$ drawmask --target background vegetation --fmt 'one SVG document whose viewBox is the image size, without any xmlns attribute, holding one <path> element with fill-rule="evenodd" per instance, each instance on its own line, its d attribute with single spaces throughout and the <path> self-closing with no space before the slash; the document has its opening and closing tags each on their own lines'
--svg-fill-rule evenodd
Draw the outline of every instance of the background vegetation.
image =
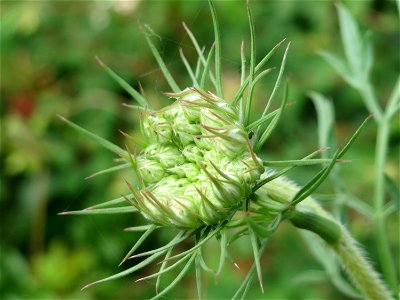
<svg viewBox="0 0 400 300">
<path fill-rule="evenodd" d="M 0 193 L 1 229 L 0 299 L 37 298 L 111 299 L 146 298 L 154 294 L 154 282 L 135 283 L 132 276 L 79 292 L 84 284 L 118 271 L 117 264 L 139 236 L 134 233 L 122 232 L 123 228 L 144 222 L 138 215 L 108 216 L 57 216 L 59 212 L 83 208 L 118 196 L 126 190 L 120 173 L 100 176 L 90 180 L 83 180 L 86 176 L 111 165 L 114 156 L 70 129 L 55 117 L 60 114 L 120 145 L 129 142 L 117 131 L 121 129 L 134 135 L 138 132 L 137 112 L 121 105 L 131 101 L 126 93 L 103 71 L 93 57 L 98 56 L 137 89 L 140 81 L 148 98 L 159 107 L 168 102 L 161 94 L 169 90 L 137 24 L 148 23 L 160 37 L 154 39 L 178 82 L 183 86 L 190 82 L 179 56 L 179 47 L 193 63 L 195 52 L 181 23 L 186 22 L 200 42 L 209 47 L 213 43 L 212 23 L 207 3 L 203 1 L 1 1 L 1 188 Z M 296 103 L 285 112 L 283 121 L 264 150 L 264 155 L 270 159 L 300 158 L 318 148 L 318 127 L 315 109 L 308 93 L 312 90 L 324 94 L 331 100 L 337 115 L 333 135 L 341 144 L 368 114 L 357 92 L 346 84 L 316 52 L 324 48 L 343 57 L 334 1 L 254 1 L 253 5 L 257 42 L 257 52 L 260 57 L 285 37 L 292 42 L 286 69 L 290 80 L 290 101 Z M 348 299 L 335 289 L 301 237 L 290 225 L 283 225 L 272 238 L 262 261 L 266 294 L 261 294 L 255 282 L 249 295 L 253 298 L 276 299 Z M 375 63 L 372 70 L 372 81 L 382 102 L 389 97 L 399 72 L 399 54 L 398 13 L 394 1 L 344 1 L 360 25 L 362 32 L 369 31 L 374 48 Z M 249 34 L 244 1 L 217 2 L 223 44 L 224 82 L 228 97 L 234 93 L 240 79 L 240 43 L 243 38 L 249 46 Z M 340 176 L 345 189 L 366 203 L 372 204 L 376 126 L 371 122 L 346 156 L 353 162 L 341 166 Z M 225 298 L 231 296 L 252 262 L 251 250 L 244 239 L 243 244 L 231 251 L 241 270 L 227 267 L 217 282 L 208 276 L 207 295 L 211 298 Z M 345 205 L 341 217 L 355 236 L 367 249 L 372 261 L 377 261 L 376 245 L 373 238 L 371 219 Z M 399 184 L 398 160 L 400 133 L 398 118 L 391 125 L 386 173 Z M 392 215 L 386 222 L 392 253 L 399 253 L 398 220 Z M 196 296 L 194 278 L 186 278 L 170 297 L 189 298 Z M 269 94 L 277 72 L 265 79 L 257 91 L 260 107 Z M 294 171 L 289 175 L 300 183 L 305 182 L 318 168 L 306 167 Z M 319 191 L 328 208 L 334 206 L 330 196 L 336 188 L 328 182 Z M 143 247 L 154 248 L 167 240 L 169 232 L 152 236 Z M 278 66 L 284 52 L 280 51 L 271 61 L 270 66 Z M 209 245 L 210 261 L 215 261 L 216 245 Z M 152 270 L 144 269 L 135 278 L 148 273 Z"/>
</svg>

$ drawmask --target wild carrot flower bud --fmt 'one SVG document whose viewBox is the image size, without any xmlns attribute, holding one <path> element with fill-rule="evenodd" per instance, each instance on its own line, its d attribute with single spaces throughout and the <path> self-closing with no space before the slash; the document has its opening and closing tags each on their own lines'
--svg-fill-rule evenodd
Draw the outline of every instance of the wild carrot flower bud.
<svg viewBox="0 0 400 300">
<path fill-rule="evenodd" d="M 183 228 L 196 228 L 205 224 L 216 224 L 228 218 L 241 204 L 244 199 L 249 196 L 253 184 L 257 181 L 264 170 L 260 161 L 253 152 L 249 145 L 248 134 L 238 121 L 237 112 L 224 101 L 214 95 L 191 88 L 178 93 L 168 95 L 177 100 L 169 106 L 155 112 L 149 112 L 142 115 L 142 128 L 149 145 L 136 157 L 138 170 L 143 182 L 141 189 L 137 190 L 132 189 L 136 200 L 135 204 L 145 217 L 156 224 L 171 225 Z"/>
</svg>

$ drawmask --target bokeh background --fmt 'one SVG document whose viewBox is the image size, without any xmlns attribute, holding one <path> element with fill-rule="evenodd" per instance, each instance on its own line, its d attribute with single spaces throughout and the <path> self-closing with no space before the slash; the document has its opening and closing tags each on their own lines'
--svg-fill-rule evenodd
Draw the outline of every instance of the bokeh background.
<svg viewBox="0 0 400 300">
<path fill-rule="evenodd" d="M 211 18 L 207 1 L 1 1 L 1 153 L 0 230 L 1 236 L 0 299 L 142 299 L 154 295 L 154 282 L 134 283 L 136 279 L 155 270 L 156 266 L 119 280 L 109 282 L 81 292 L 80 288 L 87 283 L 112 274 L 136 262 L 117 268 L 118 263 L 139 236 L 135 233 L 122 232 L 122 228 L 145 223 L 139 215 L 79 216 L 58 216 L 59 212 L 79 209 L 117 197 L 126 191 L 121 173 L 108 174 L 85 181 L 86 176 L 113 165 L 114 155 L 66 126 L 55 115 L 61 114 L 95 133 L 120 145 L 128 143 L 118 130 L 138 134 L 137 112 L 121 105 L 132 100 L 103 70 L 94 60 L 97 56 L 135 87 L 143 86 L 146 95 L 158 108 L 169 102 L 161 94 L 169 90 L 139 28 L 139 24 L 149 24 L 158 35 L 154 40 L 181 88 L 191 84 L 177 52 L 181 47 L 192 64 L 196 58 L 194 49 L 180 22 L 185 21 L 203 45 L 210 47 L 213 41 Z M 252 1 L 256 30 L 258 59 L 284 37 L 292 42 L 286 72 L 290 80 L 290 101 L 294 102 L 264 149 L 264 156 L 269 159 L 293 159 L 302 157 L 318 148 L 316 112 L 307 94 L 312 90 L 322 93 L 332 100 L 336 113 L 335 135 L 340 144 L 346 140 L 368 114 L 357 93 L 345 83 L 316 52 L 323 48 L 342 56 L 336 11 L 333 1 Z M 288 224 L 283 224 L 272 238 L 262 261 L 266 293 L 262 296 L 255 281 L 248 298 L 279 299 L 345 299 L 321 272 L 322 268 L 313 257 L 298 233 Z M 374 45 L 373 81 L 378 96 L 383 102 L 390 94 L 399 70 L 399 55 L 398 14 L 395 2 L 386 0 L 343 1 L 359 23 L 362 31 L 369 31 Z M 233 95 L 240 79 L 240 44 L 243 38 L 249 49 L 249 32 L 244 1 L 222 1 L 216 3 L 221 29 L 223 48 L 223 79 L 227 96 Z M 371 204 L 374 175 L 375 126 L 372 121 L 346 156 L 353 161 L 341 167 L 341 175 L 347 189 L 359 198 Z M 207 275 L 207 296 L 214 299 L 231 297 L 252 262 L 252 252 L 244 238 L 231 252 L 241 271 L 228 266 L 218 281 Z M 376 261 L 376 246 L 373 241 L 371 221 L 351 209 L 346 209 L 348 226 L 355 236 L 366 248 L 372 261 Z M 399 125 L 398 119 L 392 124 L 386 172 L 398 182 Z M 196 293 L 194 276 L 188 276 L 167 298 L 195 298 Z M 254 109 L 255 115 L 268 96 L 277 72 L 264 79 L 256 92 L 258 103 Z M 147 240 L 140 250 L 160 246 L 168 240 L 170 232 L 160 231 Z M 300 183 L 307 181 L 318 168 L 308 167 L 295 170 L 289 175 Z M 389 221 L 389 235 L 393 243 L 393 251 L 398 251 L 396 219 Z M 218 246 L 211 244 L 209 248 L 210 264 L 217 260 Z M 283 52 L 281 48 L 268 65 L 279 67 Z M 328 182 L 318 192 L 332 194 L 332 187 Z"/>
</svg>

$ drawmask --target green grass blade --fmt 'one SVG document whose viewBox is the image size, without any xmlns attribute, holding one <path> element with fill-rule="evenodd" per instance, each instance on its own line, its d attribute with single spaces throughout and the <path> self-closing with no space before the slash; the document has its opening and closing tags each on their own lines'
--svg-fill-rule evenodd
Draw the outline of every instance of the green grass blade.
<svg viewBox="0 0 400 300">
<path fill-rule="evenodd" d="M 138 264 L 126 270 L 116 274 L 100 280 L 88 284 L 82 288 L 82 290 L 86 289 L 94 285 L 104 282 L 120 278 L 128 275 L 132 273 L 145 267 L 155 260 L 164 253 L 166 252 L 166 250 L 154 254 L 141 262 Z"/>
<path fill-rule="evenodd" d="M 207 57 L 207 59 L 205 63 L 204 68 L 202 75 L 200 84 L 200 88 L 204 89 L 205 88 L 205 84 L 207 77 L 208 73 L 209 75 L 209 71 L 212 55 L 213 57 L 214 50 L 215 48 L 214 43 L 211 48 Z M 215 81 L 212 81 L 212 82 L 216 88 L 216 84 Z M 211 76 L 210 79 L 212 78 Z"/>
<path fill-rule="evenodd" d="M 259 72 L 262 67 L 268 62 L 270 58 L 276 51 L 281 45 L 285 40 L 284 38 L 281 42 L 280 42 L 268 53 L 264 57 L 256 66 L 255 69 L 255 73 Z M 249 79 L 249 75 L 244 81 L 239 88 L 239 89 L 235 95 L 235 96 L 231 103 L 231 106 L 235 106 L 238 104 L 237 103 L 242 96 L 245 89 L 249 83 L 250 77 Z"/>
<path fill-rule="evenodd" d="M 102 138 L 95 134 L 83 128 L 67 119 L 60 115 L 57 116 L 61 119 L 61 120 L 69 125 L 69 126 L 82 133 L 99 143 L 100 145 L 126 159 L 128 157 L 128 153 L 124 150 L 114 144 L 103 138 Z"/>
<path fill-rule="evenodd" d="M 209 4 L 211 12 L 213 23 L 215 38 L 215 70 L 216 82 L 217 94 L 220 98 L 224 99 L 224 96 L 222 86 L 222 73 L 221 50 L 220 32 L 215 7 L 213 1 L 209 0 Z"/>
<path fill-rule="evenodd" d="M 125 169 L 126 169 L 131 165 L 128 163 L 124 164 L 123 164 L 108 168 L 94 173 L 90 175 L 85 178 L 86 180 L 101 175 L 114 172 Z"/>
<path fill-rule="evenodd" d="M 201 61 L 204 67 L 206 66 L 206 60 L 200 47 L 194 35 L 190 30 L 187 25 L 183 22 L 182 24 L 184 28 L 192 42 Z M 216 88 L 216 81 L 214 76 L 211 71 L 210 73 L 209 71 L 209 76 L 211 81 Z"/>
<path fill-rule="evenodd" d="M 119 265 L 120 266 L 130 257 L 132 253 L 134 253 L 146 239 L 157 227 L 156 225 L 151 225 L 141 236 L 134 245 L 128 252 Z"/>
<path fill-rule="evenodd" d="M 179 50 L 181 58 L 190 77 L 192 81 L 193 86 L 195 87 L 199 87 L 199 85 L 197 81 L 196 76 L 193 72 L 193 71 L 189 63 L 184 55 L 182 48 L 179 49 Z"/>
<path fill-rule="evenodd" d="M 145 107 L 151 108 L 151 106 L 145 97 L 142 95 L 131 86 L 123 79 L 118 75 L 110 68 L 105 64 L 97 57 L 96 58 L 96 59 L 100 65 L 100 66 L 104 68 L 109 75 L 129 94 L 133 97 L 133 99 L 137 101 L 140 105 L 140 106 Z"/>
<path fill-rule="evenodd" d="M 62 212 L 58 214 L 60 215 L 92 215 L 109 214 L 113 214 L 130 213 L 137 212 L 137 209 L 132 206 L 125 206 L 123 207 L 108 208 L 92 209 L 88 210 L 70 211 Z"/>
<path fill-rule="evenodd" d="M 154 44 L 151 39 L 151 36 L 153 33 L 152 29 L 147 25 L 145 25 L 147 31 L 148 32 L 144 31 L 145 38 L 151 51 L 159 66 L 164 76 L 173 92 L 177 93 L 181 90 L 172 76 L 167 67 L 165 63 Z"/>
</svg>

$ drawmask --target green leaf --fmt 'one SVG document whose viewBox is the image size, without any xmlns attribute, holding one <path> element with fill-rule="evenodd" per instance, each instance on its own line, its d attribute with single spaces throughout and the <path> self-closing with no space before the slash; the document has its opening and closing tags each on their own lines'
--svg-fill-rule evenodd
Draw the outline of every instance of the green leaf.
<svg viewBox="0 0 400 300">
<path fill-rule="evenodd" d="M 256 49 L 255 38 L 255 34 L 254 23 L 252 15 L 251 8 L 249 2 L 247 2 L 247 10 L 248 20 L 250 28 L 250 60 L 249 83 L 249 88 L 247 97 L 245 117 L 244 118 L 244 123 L 245 127 L 247 125 L 249 121 L 252 103 L 254 87 L 255 83 L 254 81 L 255 71 Z"/>
<path fill-rule="evenodd" d="M 311 165 L 324 164 L 331 163 L 333 159 L 301 159 L 299 160 L 295 160 L 275 161 L 263 161 L 263 165 L 266 166 L 276 167 L 289 166 L 300 166 Z M 336 162 L 347 162 L 349 161 L 340 160 L 336 160 Z"/>
<path fill-rule="evenodd" d="M 356 80 L 344 61 L 336 56 L 328 52 L 324 51 L 320 51 L 319 53 L 328 64 L 352 87 L 356 88 L 360 85 L 359 84 L 358 80 Z"/>
<path fill-rule="evenodd" d="M 153 226 L 155 225 L 152 224 L 150 225 L 146 225 L 130 227 L 124 229 L 124 231 L 131 232 L 139 232 L 146 231 Z M 157 227 L 158 229 L 158 226 Z"/>
<path fill-rule="evenodd" d="M 193 232 L 191 231 L 186 232 L 182 230 L 167 244 L 163 246 L 156 249 L 151 250 L 134 255 L 130 258 L 136 258 L 151 255 L 155 253 L 164 251 L 168 250 L 170 247 L 175 246 L 188 238 Z"/>
<path fill-rule="evenodd" d="M 187 25 L 183 22 L 182 24 L 184 28 L 192 42 L 201 61 L 205 68 L 207 63 L 202 51 L 194 35 L 190 30 Z M 209 76 L 211 81 L 214 85 L 216 88 L 216 81 L 214 75 L 210 72 L 209 71 Z M 210 55 L 209 56 L 210 58 Z"/>
<path fill-rule="evenodd" d="M 291 42 L 289 42 L 285 50 L 283 58 L 281 64 L 277 79 L 274 86 L 273 90 L 269 98 L 266 106 L 262 115 L 263 116 L 265 116 L 267 113 L 273 101 L 277 91 L 279 87 L 283 77 L 283 73 L 285 68 L 288 52 L 291 44 Z"/>
<path fill-rule="evenodd" d="M 114 144 L 103 138 L 87 130 L 72 122 L 60 115 L 58 115 L 59 118 L 77 131 L 82 133 L 99 143 L 100 145 L 126 159 L 127 159 L 128 155 L 128 153 L 124 150 Z"/>
<path fill-rule="evenodd" d="M 151 108 L 151 106 L 145 97 L 142 95 L 131 86 L 123 79 L 118 75 L 110 68 L 106 65 L 97 57 L 96 58 L 101 67 L 103 67 L 110 76 L 127 92 L 133 97 L 133 99 L 137 101 L 142 107 L 146 107 Z"/>
<path fill-rule="evenodd" d="M 90 210 L 97 209 L 114 205 L 127 202 L 126 201 L 126 199 L 130 199 L 128 200 L 134 199 L 134 197 L 132 194 L 128 194 L 128 195 L 114 199 L 98 204 L 89 207 L 84 210 Z"/>
<path fill-rule="evenodd" d="M 273 117 L 278 113 L 279 113 L 280 109 L 277 109 L 263 117 L 260 118 L 247 126 L 246 129 L 248 131 L 250 131 L 256 128 L 256 127 L 264 125 L 267 121 Z"/>
<path fill-rule="evenodd" d="M 220 33 L 218 21 L 214 3 L 212 2 L 214 1 L 208 0 L 211 12 L 213 23 L 215 38 L 215 70 L 216 82 L 217 94 L 220 98 L 224 99 L 224 96 L 222 86 L 222 74 L 221 70 L 222 66 L 221 57 L 221 48 Z"/>
<path fill-rule="evenodd" d="M 226 231 L 224 228 L 222 231 L 221 229 L 220 247 L 220 256 L 218 268 L 216 273 L 216 277 L 218 277 L 221 273 L 225 261 L 227 242 L 227 236 Z"/>
<path fill-rule="evenodd" d="M 166 250 L 154 254 L 141 262 L 138 264 L 126 270 L 121 272 L 105 278 L 86 285 L 81 289 L 83 290 L 88 288 L 94 285 L 104 282 L 120 278 L 128 275 L 132 273 L 145 267 L 155 260 L 164 253 L 166 252 Z"/>
<path fill-rule="evenodd" d="M 338 2 L 336 5 L 338 13 L 340 28 L 341 36 L 345 54 L 348 63 L 353 72 L 357 77 L 364 76 L 363 63 L 363 45 L 361 36 L 356 22 L 345 6 Z"/>
<path fill-rule="evenodd" d="M 85 179 L 90 179 L 96 176 L 105 174 L 114 172 L 125 169 L 129 168 L 130 164 L 128 163 L 124 163 L 126 164 L 121 164 L 116 166 L 105 169 L 92 174 L 86 177 Z"/>
<path fill-rule="evenodd" d="M 212 56 L 213 56 L 214 50 L 215 49 L 214 44 L 213 44 L 210 50 L 206 61 L 205 62 L 203 73 L 201 78 L 200 87 L 201 88 L 203 89 L 205 86 L 205 82 L 208 74 L 210 73 L 209 70 L 210 65 Z M 214 79 L 214 86 L 216 86 L 215 81 Z M 210 74 L 210 77 L 212 80 L 213 76 L 212 78 Z"/>
<path fill-rule="evenodd" d="M 184 55 L 182 48 L 179 49 L 179 50 L 181 58 L 185 66 L 190 77 L 192 81 L 193 86 L 198 88 L 199 86 L 198 81 L 197 83 L 196 75 L 194 74 L 192 69 L 189 63 Z"/>
<path fill-rule="evenodd" d="M 162 263 L 159 272 L 160 270 L 160 272 L 164 270 L 167 264 L 166 258 L 167 259 L 171 256 L 174 246 L 171 246 L 168 250 L 164 259 L 163 263 Z M 157 278 L 156 283 L 156 294 L 158 294 L 160 284 L 161 280 L 161 276 L 160 274 Z"/>
<path fill-rule="evenodd" d="M 260 261 L 261 257 L 261 253 L 260 253 L 258 248 L 257 237 L 253 230 L 251 226 L 249 224 L 249 231 L 254 258 L 254 262 L 256 267 L 257 275 L 259 283 L 261 290 L 262 293 L 264 293 L 263 282 L 262 277 L 262 273 Z"/>
<path fill-rule="evenodd" d="M 254 148 L 255 153 L 259 152 L 266 141 L 276 127 L 282 115 L 285 108 L 287 102 L 288 92 L 288 83 L 286 83 L 284 93 L 283 99 L 278 113 L 274 117 L 271 122 L 262 134 L 260 138 L 258 139 L 256 144 Z M 261 128 L 259 125 L 256 136 Z"/>
<path fill-rule="evenodd" d="M 203 296 L 203 292 L 202 275 L 201 256 L 201 251 L 198 250 L 198 252 L 195 259 L 195 263 L 196 281 L 196 285 L 197 289 L 198 297 L 199 300 L 204 299 Z"/>
<path fill-rule="evenodd" d="M 177 93 L 181 90 L 174 79 L 173 78 L 167 67 L 165 63 L 154 44 L 151 39 L 151 35 L 155 35 L 152 29 L 147 25 L 145 25 L 147 32 L 143 30 L 144 32 L 145 38 L 151 51 L 159 66 L 164 76 L 167 81 L 173 92 Z"/>
<path fill-rule="evenodd" d="M 276 51 L 286 39 L 284 39 L 276 45 L 270 52 L 266 54 L 262 60 L 256 65 L 255 69 L 255 73 L 259 72 L 262 67 L 268 62 L 270 58 Z M 237 103 L 242 96 L 245 89 L 249 83 L 250 79 L 249 76 L 248 76 L 241 85 L 235 95 L 235 96 L 230 105 L 233 107 L 236 106 Z"/>
<path fill-rule="evenodd" d="M 174 287 L 175 287 L 178 282 L 179 284 L 179 282 L 188 271 L 188 270 L 191 265 L 197 254 L 198 253 L 193 253 L 188 261 L 181 271 L 177 276 L 171 283 L 171 284 L 167 286 L 164 290 L 159 293 L 159 294 L 152 298 L 152 300 L 158 299 L 165 295 L 168 292 Z"/>
<path fill-rule="evenodd" d="M 134 245 L 126 255 L 120 263 L 119 266 L 121 266 L 131 255 L 135 251 L 139 248 L 139 247 L 145 240 L 157 227 L 156 225 L 151 225 L 142 235 L 137 241 Z"/>
<path fill-rule="evenodd" d="M 137 209 L 132 206 L 125 206 L 123 207 L 108 208 L 92 209 L 88 210 L 70 211 L 62 212 L 58 214 L 60 215 L 92 215 L 109 214 L 113 214 L 130 213 L 137 212 Z"/>
<path fill-rule="evenodd" d="M 334 118 L 335 119 L 333 106 L 331 102 L 321 94 L 315 92 L 311 92 L 307 95 L 312 99 L 314 105 L 317 112 L 318 124 L 318 133 L 319 143 L 318 143 L 320 147 L 335 147 L 337 146 L 332 144 L 334 136 L 333 135 Z M 327 156 L 325 151 L 323 158 Z"/>
</svg>

